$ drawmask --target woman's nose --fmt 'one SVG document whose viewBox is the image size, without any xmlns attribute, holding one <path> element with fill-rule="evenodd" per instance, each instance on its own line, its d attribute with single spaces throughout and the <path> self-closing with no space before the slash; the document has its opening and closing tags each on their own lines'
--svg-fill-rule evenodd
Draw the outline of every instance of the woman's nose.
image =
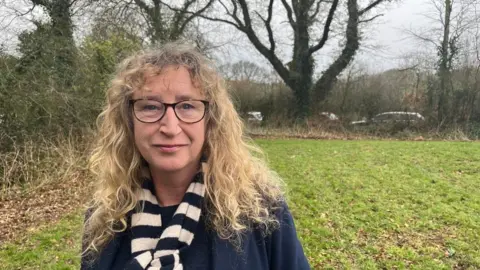
<svg viewBox="0 0 480 270">
<path fill-rule="evenodd" d="M 179 126 L 179 120 L 176 115 L 174 110 L 173 107 L 167 107 L 165 113 L 163 117 L 160 121 L 160 132 L 161 132 L 168 136 L 173 136 L 179 133 L 181 130 Z"/>
</svg>

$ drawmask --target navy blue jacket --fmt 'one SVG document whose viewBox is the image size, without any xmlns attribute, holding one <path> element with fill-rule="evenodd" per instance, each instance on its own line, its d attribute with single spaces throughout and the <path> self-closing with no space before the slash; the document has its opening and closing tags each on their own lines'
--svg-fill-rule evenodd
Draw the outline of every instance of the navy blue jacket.
<svg viewBox="0 0 480 270">
<path fill-rule="evenodd" d="M 220 270 L 258 270 L 262 269 L 279 270 L 305 270 L 310 269 L 309 265 L 297 236 L 292 216 L 286 205 L 278 214 L 280 222 L 280 227 L 268 236 L 264 236 L 260 230 L 254 230 L 246 234 L 242 241 L 242 249 L 239 253 L 229 241 L 219 238 L 216 234 L 205 229 L 205 226 L 201 219 L 194 239 L 184 259 L 182 256 L 182 262 L 186 270 L 194 269 L 199 270 L 205 270 L 209 269 Z M 94 264 L 87 264 L 82 258 L 81 270 L 90 270 L 111 269 L 115 268 L 114 263 L 120 260 L 128 260 L 130 256 L 130 238 L 127 231 L 116 234 L 113 240 L 107 244 Z"/>
</svg>

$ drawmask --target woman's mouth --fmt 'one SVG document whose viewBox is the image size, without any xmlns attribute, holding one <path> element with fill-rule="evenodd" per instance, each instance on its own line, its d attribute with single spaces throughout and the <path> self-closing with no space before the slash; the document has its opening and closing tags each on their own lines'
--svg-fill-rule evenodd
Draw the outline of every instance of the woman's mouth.
<svg viewBox="0 0 480 270">
<path fill-rule="evenodd" d="M 175 144 L 177 145 L 155 145 L 155 147 L 156 147 L 162 152 L 170 153 L 178 151 L 181 147 L 185 146 L 186 145 L 181 145 Z"/>
</svg>

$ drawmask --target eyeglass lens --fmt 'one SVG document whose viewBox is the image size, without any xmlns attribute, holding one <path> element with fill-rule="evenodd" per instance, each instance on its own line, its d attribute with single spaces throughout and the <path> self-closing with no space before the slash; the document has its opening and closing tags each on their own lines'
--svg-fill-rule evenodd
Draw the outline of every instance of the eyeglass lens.
<svg viewBox="0 0 480 270">
<path fill-rule="evenodd" d="M 154 100 L 137 100 L 134 104 L 134 111 L 135 115 L 140 121 L 147 122 L 154 122 L 159 120 L 163 116 L 166 111 L 166 105 L 158 101 Z M 174 109 L 176 116 L 182 121 L 189 123 L 198 121 L 202 119 L 204 115 L 205 111 L 205 105 L 202 101 L 192 100 L 184 101 L 175 104 Z"/>
</svg>

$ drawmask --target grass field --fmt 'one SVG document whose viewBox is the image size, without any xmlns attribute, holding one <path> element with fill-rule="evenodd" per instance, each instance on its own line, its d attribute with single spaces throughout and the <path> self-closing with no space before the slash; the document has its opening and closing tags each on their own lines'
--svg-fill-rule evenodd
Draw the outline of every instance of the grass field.
<svg viewBox="0 0 480 270">
<path fill-rule="evenodd" d="M 258 144 L 266 151 L 271 165 L 285 180 L 288 186 L 289 205 L 295 218 L 298 232 L 313 269 L 480 269 L 480 143 L 440 142 L 347 141 L 271 140 L 257 140 Z M 0 248 L 0 269 L 77 269 L 80 231 L 82 219 L 79 212 L 65 218 L 56 225 L 28 233 L 25 239 L 9 243 Z"/>
</svg>

